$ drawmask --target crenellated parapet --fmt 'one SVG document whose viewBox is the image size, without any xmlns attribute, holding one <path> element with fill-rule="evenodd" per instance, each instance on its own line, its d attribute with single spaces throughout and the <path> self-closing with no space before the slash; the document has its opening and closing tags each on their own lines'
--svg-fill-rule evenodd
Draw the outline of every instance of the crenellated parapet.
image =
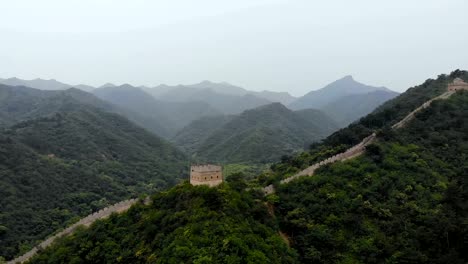
<svg viewBox="0 0 468 264">
<path fill-rule="evenodd" d="M 458 78 L 456 78 L 452 83 L 448 84 L 448 91 L 453 91 L 468 90 L 468 83 L 464 82 L 462 79 Z"/>
<path fill-rule="evenodd" d="M 205 164 L 207 165 L 192 165 L 190 171 L 190 183 L 193 185 L 207 185 L 211 187 L 219 185 L 223 182 L 223 178 L 222 167 L 217 165 Z"/>
<path fill-rule="evenodd" d="M 123 212 L 127 210 L 139 200 L 137 199 L 131 199 L 122 201 L 93 213 L 79 220 L 79 221 L 60 232 L 48 238 L 23 255 L 12 260 L 7 262 L 7 264 L 21 263 L 25 262 L 35 255 L 38 251 L 46 248 L 52 244 L 57 238 L 65 236 L 71 234 L 77 227 L 82 226 L 89 226 L 97 220 L 102 219 L 109 217 L 113 213 L 119 213 Z"/>
<path fill-rule="evenodd" d="M 377 138 L 376 133 L 374 132 L 359 143 L 341 153 L 335 155 L 312 165 L 296 174 L 280 181 L 280 184 L 288 183 L 300 177 L 313 175 L 317 169 L 325 165 L 339 161 L 343 161 L 354 158 L 364 153 L 368 145 L 374 142 Z M 425 102 L 408 114 L 401 120 L 393 125 L 391 129 L 398 129 L 403 127 L 413 120 L 418 112 L 429 107 L 433 101 L 438 100 L 446 99 L 458 91 L 463 90 L 468 90 L 468 83 L 457 77 L 452 83 L 448 84 L 447 91 L 440 95 Z M 271 194 L 275 192 L 274 185 L 270 185 L 262 189 L 265 195 Z"/>
</svg>

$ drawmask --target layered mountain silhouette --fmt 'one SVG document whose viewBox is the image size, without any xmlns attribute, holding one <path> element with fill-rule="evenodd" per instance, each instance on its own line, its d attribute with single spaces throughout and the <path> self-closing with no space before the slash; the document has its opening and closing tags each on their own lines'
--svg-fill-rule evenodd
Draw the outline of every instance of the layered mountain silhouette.
<svg viewBox="0 0 468 264">
<path fill-rule="evenodd" d="M 78 85 L 71 85 L 60 82 L 54 79 L 47 80 L 38 78 L 31 80 L 25 80 L 14 77 L 12 78 L 4 79 L 0 78 L 0 83 L 3 84 L 13 86 L 24 86 L 44 90 L 62 90 L 74 87 L 86 91 L 90 91 L 94 89 L 94 87 L 87 85 L 80 84 Z"/>
<path fill-rule="evenodd" d="M 42 239 L 68 222 L 123 199 L 136 196 L 143 192 L 152 192 L 175 184 L 183 175 L 186 166 L 185 155 L 166 141 L 138 126 L 116 113 L 122 110 L 97 98 L 91 94 L 75 89 L 60 91 L 44 91 L 25 87 L 0 85 L 0 184 L 1 188 L 0 219 L 0 255 L 9 258 L 18 254 L 21 247 L 35 244 L 38 239 Z"/>
<path fill-rule="evenodd" d="M 378 107 L 387 101 L 399 95 L 400 94 L 392 91 L 377 90 L 368 93 L 362 94 L 353 94 L 339 98 L 336 100 L 327 104 L 320 108 L 323 111 L 329 115 L 342 126 L 349 124 L 370 113 Z"/>
<path fill-rule="evenodd" d="M 93 90 L 93 94 L 104 100 L 134 112 L 160 125 L 161 129 L 152 131 L 164 137 L 170 137 L 175 134 L 178 130 L 187 125 L 192 121 L 205 116 L 211 116 L 221 114 L 219 110 L 204 102 L 200 101 L 176 102 L 170 102 L 158 100 L 141 89 L 127 84 L 119 86 L 109 86 Z"/>
<path fill-rule="evenodd" d="M 448 75 L 441 75 L 409 90 L 384 104 L 365 117 L 333 134 L 309 150 L 292 157 L 285 157 L 253 181 L 247 182 L 239 175 L 227 178 L 225 183 L 215 188 L 182 184 L 153 196 L 149 205 L 138 204 L 126 212 L 98 222 L 89 228 L 79 230 L 39 253 L 30 263 L 58 262 L 63 263 L 92 261 L 103 263 L 117 259 L 132 263 L 145 263 L 161 259 L 168 262 L 261 263 L 461 263 L 467 262 L 466 244 L 467 230 L 465 226 L 467 206 L 466 154 L 468 150 L 468 92 L 460 91 L 443 100 L 436 100 L 416 114 L 406 126 L 396 130 L 391 127 L 418 107 L 447 91 L 447 84 L 458 78 L 468 81 L 468 72 L 458 70 Z M 305 177 L 282 184 L 278 182 L 357 143 L 372 133 L 376 133 L 376 139 L 361 156 L 323 166 L 310 177 Z M 238 126 L 226 126 L 240 118 L 238 125 L 250 122 L 249 116 L 261 121 L 288 116 L 288 120 L 295 120 L 289 113 L 295 113 L 277 104 L 270 104 L 227 119 L 213 119 L 234 132 Z M 260 187 L 273 183 L 277 186 L 275 194 L 263 197 Z M 254 137 L 252 147 L 260 146 Z M 307 116 L 314 111 L 300 113 Z M 218 148 L 217 153 L 222 156 L 222 151 Z M 243 142 L 237 141 L 240 148 Z"/>
<path fill-rule="evenodd" d="M 66 90 L 40 90 L 22 86 L 9 86 L 0 84 L 0 115 L 0 125 L 6 126 L 11 125 L 17 122 L 27 120 L 52 114 L 75 107 L 76 104 L 85 105 L 103 110 L 103 111 L 116 113 L 127 118 L 136 124 L 158 135 L 168 135 L 169 133 L 164 126 L 162 126 L 160 121 L 108 102 L 100 99 L 91 94 L 75 88 L 71 88 Z"/>
<path fill-rule="evenodd" d="M 73 87 L 83 90 L 90 91 L 100 98 L 120 108 L 120 113 L 152 132 L 169 139 L 175 135 L 178 131 L 193 121 L 205 117 L 223 114 L 226 115 L 239 114 L 246 110 L 251 109 L 274 102 L 279 102 L 294 110 L 307 109 L 318 109 L 325 112 L 336 121 L 339 127 L 343 127 L 369 113 L 385 101 L 394 97 L 399 94 L 384 87 L 374 87 L 357 82 L 350 75 L 332 83 L 321 89 L 309 93 L 300 98 L 296 98 L 285 92 L 273 92 L 269 91 L 255 92 L 225 82 L 217 83 L 206 81 L 190 85 L 179 85 L 175 86 L 161 85 L 152 88 L 143 86 L 137 87 L 126 84 L 118 86 L 109 82 L 97 88 L 84 85 L 73 86 L 53 80 L 23 80 L 16 78 L 0 79 L 0 83 L 5 83 L 16 86 L 26 86 L 44 90 L 64 90 Z M 1 119 L 6 120 L 7 116 Z"/>
<path fill-rule="evenodd" d="M 261 92 L 249 91 L 245 89 L 225 82 L 220 83 L 216 83 L 208 81 L 204 81 L 197 84 L 172 86 L 162 85 L 152 88 L 146 90 L 158 99 L 170 101 L 186 101 L 193 100 L 192 97 L 198 100 L 206 100 L 209 104 L 219 105 L 225 102 L 231 104 L 235 103 L 235 100 L 240 101 L 237 97 L 241 96 L 245 100 L 251 100 L 251 105 L 259 106 L 271 102 L 279 102 L 285 104 L 289 103 L 297 99 L 286 92 L 281 92 L 263 91 Z M 243 107 L 242 111 L 249 108 Z M 249 98 L 245 96 L 250 95 Z"/>
<path fill-rule="evenodd" d="M 324 113 L 318 110 L 305 110 L 294 112 L 279 103 L 273 103 L 250 110 L 245 110 L 241 115 L 205 118 L 193 122 L 178 133 L 173 140 L 179 147 L 190 154 L 196 159 L 215 161 L 223 163 L 237 162 L 256 163 L 265 163 L 277 160 L 283 155 L 291 154 L 301 149 L 307 148 L 309 144 L 325 137 L 338 128 L 335 122 Z"/>
<path fill-rule="evenodd" d="M 323 110 L 332 117 L 343 127 L 365 115 L 373 111 L 378 106 L 387 100 L 395 97 L 399 94 L 384 87 L 376 87 L 363 84 L 354 80 L 352 76 L 345 76 L 344 78 L 337 80 L 318 90 L 312 91 L 292 102 L 287 106 L 294 110 L 312 108 Z"/>
</svg>

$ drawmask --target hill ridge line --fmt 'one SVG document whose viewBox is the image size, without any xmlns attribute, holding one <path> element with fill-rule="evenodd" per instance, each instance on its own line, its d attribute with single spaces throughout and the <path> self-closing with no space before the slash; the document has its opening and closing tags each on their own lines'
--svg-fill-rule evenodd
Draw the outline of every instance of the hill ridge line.
<svg viewBox="0 0 468 264">
<path fill-rule="evenodd" d="M 372 134 L 365 138 L 359 143 L 353 146 L 345 151 L 328 158 L 324 160 L 314 164 L 294 175 L 280 181 L 280 184 L 288 183 L 298 178 L 306 176 L 313 176 L 314 172 L 319 168 L 325 165 L 333 163 L 339 161 L 343 161 L 357 157 L 363 154 L 365 151 L 366 146 L 367 146 L 375 141 L 377 137 L 375 131 Z M 405 126 L 411 121 L 415 118 L 416 113 L 420 112 L 420 111 L 429 107 L 433 101 L 447 99 L 457 91 L 449 90 L 442 94 L 427 101 L 408 114 L 401 120 L 390 127 L 395 130 L 401 128 Z M 275 193 L 275 189 L 273 183 L 263 188 L 264 195 L 267 195 Z"/>
<path fill-rule="evenodd" d="M 55 240 L 61 237 L 71 234 L 78 227 L 82 225 L 88 227 L 96 221 L 109 217 L 113 213 L 121 213 L 126 211 L 133 205 L 137 203 L 141 199 L 133 199 L 125 200 L 104 208 L 89 215 L 81 219 L 77 222 L 68 227 L 62 231 L 48 238 L 40 243 L 29 251 L 22 255 L 5 263 L 9 264 L 22 263 L 29 260 L 32 257 L 39 251 L 44 249 L 51 245 Z M 145 199 L 145 203 L 147 202 Z"/>
<path fill-rule="evenodd" d="M 22 263 L 28 260 L 36 254 L 40 250 L 42 250 L 51 245 L 56 239 L 72 233 L 80 225 L 89 226 L 97 220 L 103 219 L 108 217 L 113 213 L 121 213 L 126 211 L 133 205 L 137 203 L 140 199 L 128 199 L 102 209 L 87 216 L 60 232 L 48 238 L 36 246 L 26 253 L 10 261 L 5 262 L 8 264 Z M 279 184 L 286 184 L 298 178 L 306 176 L 312 176 L 317 169 L 325 165 L 339 161 L 343 161 L 357 157 L 361 155 L 365 152 L 365 147 L 376 140 L 376 134 L 374 131 L 372 134 L 365 138 L 359 143 L 341 153 L 335 155 L 312 165 L 296 174 L 288 178 L 281 180 Z M 392 129 L 398 129 L 405 126 L 414 119 L 416 113 L 430 106 L 432 102 L 436 100 L 447 99 L 457 91 L 447 91 L 442 94 L 427 101 L 411 112 L 401 120 L 392 126 Z M 266 195 L 274 193 L 275 189 L 272 184 L 263 188 L 263 193 Z M 147 203 L 146 199 L 144 202 Z"/>
</svg>

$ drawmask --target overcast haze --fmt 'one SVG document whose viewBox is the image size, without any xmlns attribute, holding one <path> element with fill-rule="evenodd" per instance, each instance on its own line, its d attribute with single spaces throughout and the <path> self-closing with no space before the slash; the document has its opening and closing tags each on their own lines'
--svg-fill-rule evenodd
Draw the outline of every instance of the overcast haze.
<svg viewBox="0 0 468 264">
<path fill-rule="evenodd" d="M 468 69 L 467 1 L 461 0 L 444 1 L 426 0 L 402 1 L 364 1 L 258 0 L 232 0 L 110 1 L 82 0 L 78 1 L 24 0 L 1 1 L 0 31 L 2 38 L 0 45 L 0 78 L 17 77 L 25 79 L 52 78 L 71 84 L 83 83 L 98 86 L 106 82 L 154 86 L 160 84 L 189 84 L 203 80 L 224 81 L 253 90 L 287 91 L 296 96 L 321 87 L 334 80 L 350 74 L 357 80 L 371 85 L 386 86 L 399 92 L 441 73 L 448 73 L 457 68 Z"/>
</svg>

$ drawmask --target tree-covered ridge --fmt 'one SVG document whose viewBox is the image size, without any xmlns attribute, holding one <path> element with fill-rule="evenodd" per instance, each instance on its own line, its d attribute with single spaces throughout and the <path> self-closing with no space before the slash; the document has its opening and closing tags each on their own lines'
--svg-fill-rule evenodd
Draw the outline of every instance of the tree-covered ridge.
<svg viewBox="0 0 468 264">
<path fill-rule="evenodd" d="M 292 154 L 307 147 L 310 143 L 322 139 L 338 128 L 336 123 L 324 113 L 318 110 L 309 109 L 295 112 L 288 109 L 279 103 L 274 103 L 246 111 L 239 115 L 223 118 L 208 118 L 194 122 L 179 133 L 174 142 L 184 149 L 191 151 L 193 158 L 212 162 L 229 163 L 267 163 L 276 162 L 283 154 Z"/>
<path fill-rule="evenodd" d="M 343 144 L 352 145 L 358 142 L 363 138 L 369 135 L 373 130 L 378 129 L 392 125 L 400 120 L 413 110 L 427 101 L 445 92 L 448 84 L 458 77 L 464 80 L 468 80 L 468 72 L 457 70 L 448 75 L 443 74 L 439 75 L 437 79 L 428 79 L 422 84 L 409 89 L 395 98 L 386 102 L 370 114 L 362 118 L 357 122 L 349 126 L 334 133 L 324 141 L 325 145 L 332 146 L 337 146 Z"/>
<path fill-rule="evenodd" d="M 44 117 L 65 111 L 72 111 L 86 107 L 95 108 L 107 112 L 115 113 L 123 116 L 140 126 L 150 131 L 155 132 L 162 131 L 161 123 L 153 117 L 149 117 L 115 105 L 102 100 L 91 94 L 75 88 L 71 88 L 66 90 L 52 91 L 42 90 L 21 86 L 9 86 L 0 84 L 0 127 L 7 127 L 19 122 L 25 121 L 37 118 Z"/>
<path fill-rule="evenodd" d="M 468 256 L 466 250 L 468 199 L 467 183 L 468 123 L 468 92 L 460 92 L 448 100 L 437 101 L 417 115 L 415 120 L 402 130 L 396 131 L 384 130 L 380 135 L 379 142 L 368 147 L 367 155 L 346 162 L 333 164 L 318 171 L 314 176 L 301 179 L 279 187 L 276 207 L 281 219 L 281 229 L 291 237 L 293 247 L 298 250 L 302 263 L 466 263 Z"/>
<path fill-rule="evenodd" d="M 281 178 L 294 174 L 303 169 L 329 157 L 339 153 L 356 144 L 366 137 L 376 131 L 378 132 L 384 129 L 388 129 L 394 124 L 401 120 L 409 113 L 429 100 L 442 94 L 447 91 L 447 85 L 457 77 L 468 80 L 468 72 L 456 70 L 449 75 L 439 75 L 437 79 L 429 79 L 421 85 L 408 89 L 408 91 L 393 99 L 385 103 L 370 114 L 345 128 L 339 130 L 328 137 L 319 143 L 312 144 L 309 151 L 303 152 L 295 156 L 283 156 L 280 163 L 274 164 L 273 170 L 281 172 Z"/>
<path fill-rule="evenodd" d="M 294 250 L 290 249 L 278 233 L 278 229 L 274 219 L 270 216 L 264 203 L 254 194 L 242 191 L 246 184 L 237 178 L 229 184 L 224 184 L 218 188 L 209 188 L 205 186 L 194 187 L 186 183 L 152 196 L 152 205 L 146 206 L 141 204 L 133 207 L 122 215 L 116 215 L 107 220 L 96 222 L 91 228 L 82 230 L 62 239 L 29 262 L 32 263 L 297 263 L 297 257 Z"/>
<path fill-rule="evenodd" d="M 127 198 L 136 197 L 144 193 L 150 193 L 173 185 L 186 175 L 186 164 L 184 155 L 166 142 L 131 123 L 125 118 L 93 108 L 77 108 L 76 110 L 64 111 L 44 117 L 19 123 L 0 133 L 0 226 L 0 255 L 9 259 L 25 251 L 50 234 L 81 217 L 106 206 Z"/>
<path fill-rule="evenodd" d="M 283 157 L 282 162 L 274 165 L 271 172 L 264 173 L 257 179 L 261 184 L 278 181 L 318 160 L 338 152 L 370 130 L 377 130 L 378 142 L 367 147 L 366 155 L 349 161 L 336 163 L 320 168 L 313 177 L 306 177 L 278 187 L 277 194 L 266 197 L 265 201 L 274 205 L 278 224 L 271 207 L 267 214 L 259 194 L 245 192 L 245 183 L 236 179 L 218 189 L 183 185 L 155 196 L 151 211 L 154 217 L 129 219 L 130 212 L 121 217 L 117 216 L 66 238 L 33 260 L 38 263 L 57 262 L 115 262 L 119 261 L 161 263 L 172 262 L 217 263 L 227 261 L 219 258 L 224 249 L 208 243 L 222 241 L 232 233 L 222 232 L 247 225 L 252 228 L 239 230 L 249 245 L 255 240 L 264 257 L 257 251 L 254 259 L 230 259 L 232 263 L 259 262 L 276 262 L 276 258 L 264 253 L 265 232 L 253 227 L 264 224 L 272 228 L 276 236 L 278 228 L 289 237 L 293 249 L 298 255 L 296 259 L 288 249 L 287 257 L 281 258 L 281 262 L 316 263 L 466 263 L 468 259 L 466 251 L 468 196 L 466 184 L 467 175 L 468 131 L 468 92 L 458 92 L 446 100 L 434 101 L 428 108 L 424 109 L 404 128 L 394 131 L 389 128 L 409 112 L 434 96 L 426 97 L 424 91 L 438 95 L 447 89 L 436 81 L 429 81 L 430 85 L 418 87 L 411 98 L 404 96 L 392 104 L 399 105 L 399 110 L 385 109 L 390 115 L 382 115 L 380 111 L 367 117 L 375 121 L 369 128 L 365 122 L 355 124 L 327 139 L 324 144 L 314 145 L 311 150 L 294 157 Z M 225 206 L 232 201 L 238 201 L 238 197 L 262 207 L 261 212 L 250 210 L 253 206 Z M 268 252 L 276 252 L 282 245 L 274 243 L 274 250 L 270 247 Z M 213 198 L 213 193 L 221 192 L 223 199 Z M 234 244 L 234 248 L 249 248 L 240 243 Z M 455 72 L 450 75 L 462 75 L 467 72 Z M 202 192 L 189 192 L 185 190 L 206 190 Z M 127 229 L 141 222 L 138 228 Z M 195 255 L 201 259 L 186 259 Z M 136 259 L 140 255 L 145 259 Z"/>
</svg>

